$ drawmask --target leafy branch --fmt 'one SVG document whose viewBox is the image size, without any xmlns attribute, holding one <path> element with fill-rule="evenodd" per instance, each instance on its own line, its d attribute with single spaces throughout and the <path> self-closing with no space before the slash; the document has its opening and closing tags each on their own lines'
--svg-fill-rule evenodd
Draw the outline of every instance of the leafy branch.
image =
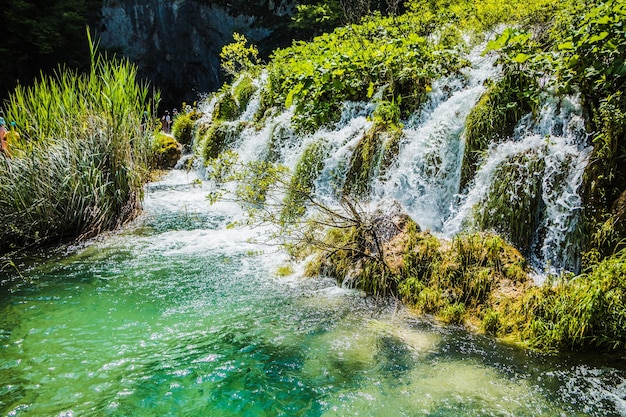
<svg viewBox="0 0 626 417">
<path fill-rule="evenodd" d="M 289 169 L 284 166 L 263 161 L 241 162 L 233 152 L 226 152 L 211 162 L 208 167 L 209 177 L 219 189 L 209 195 L 210 202 L 223 201 L 236 202 L 245 210 L 247 226 L 272 226 L 266 236 L 266 243 L 282 246 L 293 258 L 303 258 L 312 254 L 316 255 L 319 268 L 340 278 L 365 265 L 376 265 L 382 273 L 374 275 L 382 280 L 389 276 L 390 269 L 385 259 L 385 242 L 400 232 L 400 227 L 393 222 L 390 217 L 379 210 L 370 212 L 352 197 L 344 196 L 338 201 L 325 201 L 310 188 L 295 181 Z M 362 288 L 370 284 L 361 280 L 354 284 Z M 293 200 L 300 202 L 294 209 Z M 384 291 L 394 290 L 387 286 Z"/>
</svg>

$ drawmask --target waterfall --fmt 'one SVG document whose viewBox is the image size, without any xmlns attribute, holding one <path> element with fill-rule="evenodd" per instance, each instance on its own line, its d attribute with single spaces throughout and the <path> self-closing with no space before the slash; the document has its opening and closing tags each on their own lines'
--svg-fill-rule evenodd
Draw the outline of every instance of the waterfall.
<svg viewBox="0 0 626 417">
<path fill-rule="evenodd" d="M 398 153 L 391 165 L 374 173 L 368 188 L 370 195 L 365 198 L 373 206 L 394 200 L 423 228 L 447 239 L 466 230 L 494 230 L 510 240 L 528 257 L 538 272 L 579 271 L 581 203 L 578 192 L 590 152 L 580 104 L 577 97 L 558 97 L 554 94 L 544 93 L 539 110 L 522 118 L 510 138 L 502 138 L 485 152 L 474 178 L 461 191 L 460 180 L 465 147 L 464 130 L 467 116 L 486 90 L 487 81 L 499 79 L 502 70 L 495 64 L 496 56 L 490 54 L 484 55 L 480 46 L 467 56 L 471 64 L 459 74 L 436 80 L 427 100 L 420 110 L 404 121 Z M 238 134 L 231 147 L 242 161 L 264 160 L 283 164 L 294 171 L 307 149 L 316 142 L 323 143 L 323 168 L 315 174 L 314 191 L 319 199 L 327 204 L 334 205 L 342 193 L 355 149 L 373 125 L 372 115 L 377 105 L 376 97 L 370 102 L 346 102 L 337 123 L 306 134 L 296 133 L 291 124 L 295 108 L 290 108 L 266 117 L 262 126 L 252 123 L 260 107 L 261 91 L 267 80 L 267 75 L 263 74 L 254 82 L 257 88 L 246 109 L 236 121 L 228 122 Z M 215 106 L 214 98 L 206 104 L 208 112 Z"/>
<path fill-rule="evenodd" d="M 408 122 L 403 131 L 404 140 L 394 167 L 374 185 L 374 195 L 379 199 L 394 199 L 400 202 L 406 211 L 422 228 L 434 231 L 440 231 L 457 193 L 460 179 L 460 170 L 464 148 L 460 139 L 467 115 L 485 90 L 484 83 L 488 78 L 496 76 L 499 68 L 494 65 L 495 56 L 481 56 L 478 47 L 469 57 L 473 65 L 460 76 L 447 77 L 434 83 L 433 90 L 422 112 Z"/>
<path fill-rule="evenodd" d="M 488 204 L 490 190 L 495 182 L 502 180 L 501 173 L 504 166 L 518 163 L 521 155 L 527 162 L 524 166 L 517 166 L 514 171 L 519 175 L 506 185 L 507 190 L 515 190 L 506 195 L 505 202 L 512 207 L 521 204 L 516 200 L 535 198 L 537 203 L 527 209 L 536 210 L 536 221 L 529 248 L 529 254 L 532 265 L 540 272 L 557 273 L 563 270 L 578 271 L 580 264 L 580 221 L 582 213 L 582 200 L 578 193 L 592 147 L 588 147 L 588 136 L 585 130 L 581 107 L 577 97 L 558 98 L 546 94 L 537 117 L 528 114 L 517 125 L 514 136 L 508 140 L 490 147 L 479 170 L 466 193 L 458 196 L 459 202 L 445 222 L 442 230 L 445 235 L 451 236 L 469 227 L 476 227 L 473 216 Z M 485 215 L 497 216 L 497 210 Z M 540 167 L 534 171 L 528 166 Z M 528 186 L 536 182 L 536 187 Z"/>
</svg>

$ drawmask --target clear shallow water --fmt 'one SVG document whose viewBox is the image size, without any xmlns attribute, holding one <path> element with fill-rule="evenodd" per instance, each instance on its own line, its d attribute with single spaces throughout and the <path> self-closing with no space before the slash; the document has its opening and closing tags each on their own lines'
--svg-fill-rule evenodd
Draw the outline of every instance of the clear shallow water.
<svg viewBox="0 0 626 417">
<path fill-rule="evenodd" d="M 145 216 L 126 231 L 92 243 L 83 249 L 23 268 L 24 280 L 9 280 L 0 291 L 0 415 L 23 416 L 504 416 L 597 416 L 626 415 L 626 366 L 623 360 L 590 354 L 584 357 L 548 357 L 524 352 L 454 328 L 442 328 L 408 313 L 392 300 L 372 300 L 359 293 L 337 288 L 332 280 L 276 276 L 276 269 L 285 262 L 282 255 L 246 241 L 256 232 L 225 228 L 239 213 L 229 205 L 209 207 L 204 198 L 208 191 L 193 183 L 194 176 L 175 171 L 161 183 L 148 187 Z"/>
</svg>

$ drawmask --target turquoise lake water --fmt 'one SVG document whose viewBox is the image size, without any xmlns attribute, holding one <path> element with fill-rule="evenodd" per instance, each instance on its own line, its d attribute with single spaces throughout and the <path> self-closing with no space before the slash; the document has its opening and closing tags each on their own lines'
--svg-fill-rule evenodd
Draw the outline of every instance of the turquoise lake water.
<svg viewBox="0 0 626 417">
<path fill-rule="evenodd" d="M 257 231 L 225 228 L 238 215 L 234 206 L 209 206 L 204 197 L 208 191 L 183 172 L 174 172 L 162 182 L 148 187 L 144 215 L 124 231 L 21 265 L 21 275 L 3 273 L 0 291 L 0 414 L 12 416 L 578 416 L 626 415 L 626 361 L 622 358 L 593 354 L 555 357 L 526 352 L 458 328 L 442 327 L 425 318 L 414 316 L 394 300 L 371 299 L 357 291 L 338 288 L 332 278 L 302 278 L 296 266 L 294 274 L 281 278 L 276 272 L 287 259 L 274 249 L 247 242 Z"/>
</svg>

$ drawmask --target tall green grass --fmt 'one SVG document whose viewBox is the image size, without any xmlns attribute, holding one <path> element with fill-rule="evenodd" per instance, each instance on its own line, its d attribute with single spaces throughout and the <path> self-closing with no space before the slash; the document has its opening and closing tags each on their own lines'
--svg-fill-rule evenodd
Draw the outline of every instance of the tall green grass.
<svg viewBox="0 0 626 417">
<path fill-rule="evenodd" d="M 54 76 L 43 76 L 30 87 L 18 86 L 4 104 L 5 119 L 16 122 L 21 139 L 10 144 L 13 154 L 13 159 L 0 158 L 0 210 L 2 214 L 2 226 L 0 230 L 0 254 L 19 249 L 59 241 L 66 238 L 94 235 L 103 230 L 114 228 L 133 216 L 140 207 L 143 184 L 147 177 L 150 138 L 153 133 L 141 123 L 144 110 L 152 115 L 159 98 L 158 92 L 151 95 L 148 85 L 138 83 L 136 67 L 125 60 L 110 59 L 97 53 L 89 37 L 92 63 L 90 73 L 81 74 L 61 67 Z"/>
</svg>

